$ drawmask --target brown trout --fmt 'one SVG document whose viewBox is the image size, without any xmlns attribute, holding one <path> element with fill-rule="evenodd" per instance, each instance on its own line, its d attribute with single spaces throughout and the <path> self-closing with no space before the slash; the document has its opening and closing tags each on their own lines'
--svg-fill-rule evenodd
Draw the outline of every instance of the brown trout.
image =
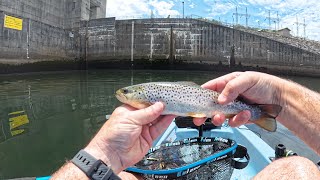
<svg viewBox="0 0 320 180">
<path fill-rule="evenodd" d="M 119 101 L 139 109 L 147 107 L 156 102 L 162 102 L 165 104 L 165 108 L 162 114 L 164 115 L 171 114 L 179 116 L 188 116 L 201 118 L 204 117 L 210 118 L 218 113 L 222 113 L 226 115 L 229 119 L 244 110 L 249 110 L 251 113 L 251 117 L 250 121 L 256 124 L 262 128 L 272 132 L 276 131 L 277 126 L 275 118 L 281 111 L 281 106 L 277 105 L 251 105 L 239 100 L 236 100 L 226 105 L 220 105 L 217 100 L 220 93 L 207 89 L 205 89 L 192 82 L 152 82 L 150 83 L 144 83 L 122 88 L 116 91 L 116 96 Z"/>
</svg>

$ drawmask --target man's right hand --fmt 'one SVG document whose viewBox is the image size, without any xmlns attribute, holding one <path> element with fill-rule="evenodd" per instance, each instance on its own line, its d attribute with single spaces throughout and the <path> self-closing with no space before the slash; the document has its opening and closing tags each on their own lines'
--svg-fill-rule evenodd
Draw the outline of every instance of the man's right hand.
<svg viewBox="0 0 320 180">
<path fill-rule="evenodd" d="M 283 86 L 284 82 L 283 80 L 277 77 L 268 74 L 256 72 L 234 72 L 210 81 L 202 85 L 203 88 L 210 89 L 221 93 L 218 99 L 219 104 L 224 105 L 230 103 L 238 97 L 240 96 L 242 98 L 248 103 L 253 104 L 275 104 L 280 105 L 281 92 L 281 86 Z M 236 127 L 247 123 L 251 116 L 250 111 L 242 111 L 235 116 L 229 120 L 229 126 Z M 212 123 L 218 126 L 220 126 L 226 119 L 224 114 L 216 114 L 212 119 Z M 194 118 L 194 122 L 196 125 L 200 125 L 204 123 L 205 119 L 201 118 Z"/>
</svg>

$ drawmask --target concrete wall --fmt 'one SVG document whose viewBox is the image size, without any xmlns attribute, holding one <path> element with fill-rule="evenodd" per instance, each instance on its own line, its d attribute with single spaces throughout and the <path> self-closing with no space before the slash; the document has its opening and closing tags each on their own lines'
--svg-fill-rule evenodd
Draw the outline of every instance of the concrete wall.
<svg viewBox="0 0 320 180">
<path fill-rule="evenodd" d="M 100 18 L 104 18 L 106 14 L 106 0 L 0 0 L 0 10 L 17 16 L 33 20 L 54 26 L 62 28 L 78 28 L 80 20 L 86 20 Z"/>
<path fill-rule="evenodd" d="M 86 22 L 82 22 L 80 30 L 81 40 L 81 51 L 80 56 L 87 56 L 88 60 L 131 60 L 131 38 L 134 37 L 133 56 L 136 62 L 142 59 L 153 60 L 159 60 L 168 59 L 171 51 L 175 61 L 203 63 L 219 63 L 228 64 L 230 59 L 232 47 L 234 46 L 234 56 L 237 63 L 252 65 L 260 65 L 289 66 L 315 68 L 320 66 L 320 55 L 306 51 L 294 46 L 280 42 L 261 36 L 224 26 L 198 20 L 190 19 L 157 19 L 129 20 L 99 19 L 97 20 L 91 20 L 87 26 Z M 171 26 L 173 34 L 171 35 Z"/>
<path fill-rule="evenodd" d="M 90 7 L 91 11 L 90 15 L 90 19 L 94 19 L 105 18 L 106 16 L 106 9 L 107 1 L 105 0 L 91 0 Z"/>
<path fill-rule="evenodd" d="M 0 11 L 0 59 L 5 59 L 9 62 L 18 60 L 18 63 L 24 63 L 33 60 L 54 60 L 73 59 L 74 47 L 74 41 L 69 35 L 70 32 L 57 27 L 45 24 L 41 22 L 29 19 L 23 18 L 23 27 L 22 31 L 14 30 L 15 29 L 4 28 L 3 24 L 5 14 L 12 15 Z"/>
<path fill-rule="evenodd" d="M 172 19 L 168 18 L 158 19 L 118 20 L 112 18 L 88 19 L 101 17 L 105 9 L 101 8 L 105 5 L 105 0 L 83 0 L 79 1 L 71 0 L 50 1 L 46 0 L 39 1 L 33 5 L 34 0 L 26 1 L 11 1 L 5 0 L 0 2 L 0 59 L 8 61 L 15 60 L 19 63 L 28 62 L 32 60 L 68 60 L 81 59 L 105 63 L 116 60 L 131 60 L 132 55 L 135 62 L 143 62 L 164 61 L 171 59 L 176 62 L 204 64 L 228 64 L 233 53 L 236 64 L 240 63 L 253 66 L 268 66 L 273 68 L 284 67 L 308 68 L 318 70 L 320 65 L 320 57 L 317 49 L 309 50 L 298 43 L 280 41 L 265 36 L 239 29 L 227 27 L 215 23 L 192 19 Z M 19 31 L 2 27 L 5 14 L 23 18 L 23 30 Z M 65 8 L 64 12 L 54 9 Z M 48 6 L 52 6 L 49 11 Z M 133 37 L 133 46 L 131 45 Z"/>
<path fill-rule="evenodd" d="M 56 60 L 71 60 L 76 59 L 79 47 L 78 37 L 73 30 L 79 28 L 80 22 L 82 20 L 90 20 L 91 7 L 95 9 L 94 17 L 105 17 L 105 7 L 99 8 L 106 5 L 106 0 L 51 0 L 30 0 L 26 1 L 22 0 L 0 0 L 0 55 L 1 63 L 12 63 L 17 64 L 37 61 Z M 4 28 L 4 15 L 9 15 L 23 19 L 23 27 L 22 31 L 6 28 Z"/>
<path fill-rule="evenodd" d="M 1 0 L 0 3 L 0 11 L 2 11 L 21 17 L 34 20 L 48 24 L 50 24 L 53 26 L 63 27 L 64 25 L 64 21 L 66 6 L 65 0 L 56 0 L 52 1 L 48 0 Z"/>
</svg>

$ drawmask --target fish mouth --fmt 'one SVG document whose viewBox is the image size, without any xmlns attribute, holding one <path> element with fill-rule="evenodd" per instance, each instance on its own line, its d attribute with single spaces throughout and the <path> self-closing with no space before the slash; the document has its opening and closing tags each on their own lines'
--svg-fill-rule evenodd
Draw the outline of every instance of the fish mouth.
<svg viewBox="0 0 320 180">
<path fill-rule="evenodd" d="M 116 91 L 115 95 L 116 97 L 119 101 L 124 103 L 127 99 L 127 97 L 122 93 L 122 89 L 120 89 Z"/>
</svg>

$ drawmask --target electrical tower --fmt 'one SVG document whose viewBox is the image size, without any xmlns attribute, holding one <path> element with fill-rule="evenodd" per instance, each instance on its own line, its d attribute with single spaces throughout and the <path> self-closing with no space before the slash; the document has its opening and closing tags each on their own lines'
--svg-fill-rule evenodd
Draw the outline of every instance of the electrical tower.
<svg viewBox="0 0 320 180">
<path fill-rule="evenodd" d="M 304 23 L 302 24 L 304 27 L 304 38 L 306 39 L 307 38 L 306 33 L 306 26 L 307 26 L 305 22 L 305 17 L 304 19 Z"/>
<path fill-rule="evenodd" d="M 240 15 L 240 19 L 242 17 L 246 17 L 246 27 L 248 27 L 248 21 L 250 17 L 250 16 L 247 11 L 247 6 L 246 9 L 246 13 L 245 14 L 239 13 L 238 14 L 237 8 L 236 6 L 236 13 L 234 13 L 232 14 L 236 16 L 236 23 L 238 26 L 238 20 Z"/>
<path fill-rule="evenodd" d="M 299 35 L 299 27 L 301 24 L 304 28 L 304 38 L 306 38 L 306 26 L 307 26 L 305 22 L 305 17 L 304 19 L 304 23 L 299 23 L 297 14 L 296 16 L 296 22 L 295 22 L 297 30 L 297 38 Z"/>
<path fill-rule="evenodd" d="M 237 10 L 237 6 L 236 9 L 236 13 L 234 13 L 232 14 L 236 16 L 236 25 L 238 25 L 238 15 L 239 15 Z M 233 21 L 233 23 L 234 23 L 234 22 Z"/>
<path fill-rule="evenodd" d="M 271 12 L 272 11 L 268 10 L 268 15 L 269 13 L 268 17 L 265 18 L 268 19 L 269 23 L 269 28 L 271 31 L 271 22 L 272 20 L 275 24 L 275 30 L 277 30 L 276 25 L 277 23 L 278 25 L 278 30 L 279 28 L 279 24 L 280 18 L 279 20 L 278 10 L 277 13 L 277 18 L 271 18 Z"/>
</svg>

